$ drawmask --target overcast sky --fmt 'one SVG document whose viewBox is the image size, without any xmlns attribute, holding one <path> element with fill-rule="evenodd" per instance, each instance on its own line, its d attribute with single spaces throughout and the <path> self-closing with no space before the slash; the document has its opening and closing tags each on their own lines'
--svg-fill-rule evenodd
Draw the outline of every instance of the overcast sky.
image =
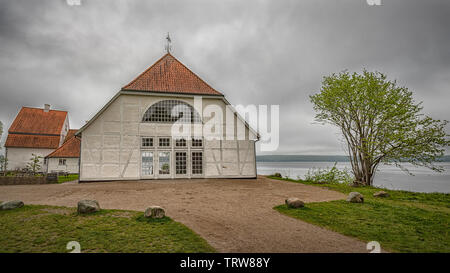
<svg viewBox="0 0 450 273">
<path fill-rule="evenodd" d="M 256 1 L 167 1 L 132 0 L 120 1 L 81 0 L 81 6 L 68 6 L 65 0 L 45 0 L 35 1 L 13 0 L 8 1 L 0 0 L 0 118 L 6 132 L 21 106 L 41 107 L 48 102 L 53 108 L 68 110 L 71 128 L 79 128 L 89 119 L 121 88 L 163 55 L 166 32 L 170 32 L 173 43 L 173 55 L 226 97 L 233 104 L 280 104 L 280 147 L 276 153 L 303 154 L 343 154 L 336 129 L 314 123 L 314 113 L 308 96 L 318 92 L 323 76 L 346 69 L 359 72 L 364 68 L 381 71 L 412 90 L 417 101 L 424 101 L 424 113 L 439 119 L 450 119 L 450 0 L 383 0 L 383 6 L 368 6 L 366 0 Z"/>
</svg>

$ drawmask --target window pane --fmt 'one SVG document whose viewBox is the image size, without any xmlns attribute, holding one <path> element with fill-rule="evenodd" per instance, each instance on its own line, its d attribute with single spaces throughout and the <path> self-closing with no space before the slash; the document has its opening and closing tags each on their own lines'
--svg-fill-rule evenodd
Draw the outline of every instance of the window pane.
<svg viewBox="0 0 450 273">
<path fill-rule="evenodd" d="M 153 138 L 142 138 L 142 147 L 152 147 L 153 145 Z"/>
<path fill-rule="evenodd" d="M 202 139 L 194 139 L 193 137 L 192 142 L 192 147 L 202 147 Z"/>
<path fill-rule="evenodd" d="M 142 152 L 142 168 L 141 166 L 142 171 L 142 175 L 153 175 L 153 152 Z"/>
<path fill-rule="evenodd" d="M 192 152 L 192 174 L 202 174 L 203 167 L 202 162 L 202 152 Z"/>
<path fill-rule="evenodd" d="M 159 146 L 162 147 L 170 147 L 170 138 L 159 138 Z"/>
<path fill-rule="evenodd" d="M 159 152 L 159 174 L 170 174 L 170 152 Z"/>
<path fill-rule="evenodd" d="M 175 146 L 178 147 L 186 147 L 186 140 L 184 139 L 176 139 L 175 142 Z"/>
<path fill-rule="evenodd" d="M 154 104 L 147 110 L 143 117 L 143 122 L 151 122 L 172 123 L 176 122 L 191 123 L 200 123 L 201 121 L 200 117 L 197 111 L 190 105 L 182 101 L 176 100 L 165 100 Z"/>
<path fill-rule="evenodd" d="M 185 174 L 187 173 L 186 170 L 187 153 L 185 152 L 176 152 L 176 174 Z"/>
</svg>

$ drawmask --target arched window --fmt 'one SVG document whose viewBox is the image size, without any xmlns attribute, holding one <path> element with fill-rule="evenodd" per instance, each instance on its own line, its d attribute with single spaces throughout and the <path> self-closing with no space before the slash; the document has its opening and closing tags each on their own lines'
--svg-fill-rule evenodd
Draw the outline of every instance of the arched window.
<svg viewBox="0 0 450 273">
<path fill-rule="evenodd" d="M 179 122 L 188 123 L 200 123 L 201 121 L 200 115 L 198 113 L 192 106 L 182 101 L 176 100 L 163 100 L 152 105 L 145 113 L 141 122 L 169 123 Z"/>
</svg>

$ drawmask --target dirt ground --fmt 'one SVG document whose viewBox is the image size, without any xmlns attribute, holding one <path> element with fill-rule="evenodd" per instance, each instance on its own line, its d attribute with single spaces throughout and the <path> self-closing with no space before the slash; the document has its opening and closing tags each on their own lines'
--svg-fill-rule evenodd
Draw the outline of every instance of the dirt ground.
<svg viewBox="0 0 450 273">
<path fill-rule="evenodd" d="M 258 179 L 204 179 L 133 181 L 121 182 L 73 183 L 38 185 L 0 186 L 0 200 L 4 201 L 18 199 L 28 204 L 40 204 L 76 207 L 78 201 L 84 199 L 93 199 L 98 200 L 102 208 L 144 211 L 149 205 L 158 205 L 164 207 L 167 215 L 191 228 L 205 239 L 220 252 L 367 252 L 365 243 L 355 239 L 283 215 L 272 209 L 276 205 L 282 204 L 287 197 L 297 197 L 307 202 L 327 201 L 345 198 L 343 194 L 333 191 L 312 186 L 258 177 Z"/>
</svg>

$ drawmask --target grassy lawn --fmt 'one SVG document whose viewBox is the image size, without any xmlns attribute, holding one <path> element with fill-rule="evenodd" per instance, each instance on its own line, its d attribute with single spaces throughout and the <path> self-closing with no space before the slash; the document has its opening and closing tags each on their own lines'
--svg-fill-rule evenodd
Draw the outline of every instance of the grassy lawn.
<svg viewBox="0 0 450 273">
<path fill-rule="evenodd" d="M 176 222 L 167 217 L 160 219 L 148 219 L 143 217 L 143 212 L 115 210 L 105 210 L 89 215 L 78 215 L 75 208 L 31 205 L 27 205 L 19 209 L 4 211 L 0 211 L 0 252 L 70 252 L 66 248 L 68 241 L 76 241 L 80 243 L 82 252 L 216 252 L 213 248 L 203 239 L 181 223 Z"/>
<path fill-rule="evenodd" d="M 77 180 L 79 176 L 77 175 L 79 174 L 70 174 L 67 176 L 58 176 L 58 183 L 62 183 L 71 181 L 76 180 Z"/>
<path fill-rule="evenodd" d="M 289 216 L 336 231 L 345 235 L 356 237 L 364 241 L 378 241 L 385 250 L 396 252 L 450 252 L 450 194 L 434 193 L 419 193 L 382 189 L 391 195 L 387 198 L 376 198 L 372 196 L 380 188 L 366 187 L 355 188 L 344 184 L 316 184 L 299 180 L 274 178 L 269 178 L 284 180 L 327 188 L 345 193 L 356 191 L 364 195 L 364 204 L 351 203 L 341 200 L 328 202 L 308 203 L 304 208 L 296 209 L 291 209 L 283 205 L 273 208 L 278 211 Z"/>
</svg>

